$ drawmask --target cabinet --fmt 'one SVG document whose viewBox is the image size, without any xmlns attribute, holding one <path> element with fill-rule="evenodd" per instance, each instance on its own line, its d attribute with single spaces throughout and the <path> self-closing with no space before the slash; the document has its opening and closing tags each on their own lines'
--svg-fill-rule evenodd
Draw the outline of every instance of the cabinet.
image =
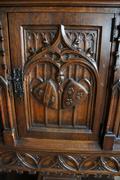
<svg viewBox="0 0 120 180">
<path fill-rule="evenodd" d="M 56 174 L 64 177 L 64 175 L 71 175 L 71 178 L 81 174 L 92 174 L 96 173 L 105 174 L 119 174 L 119 149 L 120 151 L 119 143 L 120 119 L 119 121 L 120 110 L 119 106 L 120 82 L 119 83 L 120 74 L 120 1 L 113 2 L 97 1 L 91 3 L 81 1 L 65 2 L 53 1 L 44 2 L 39 0 L 38 2 L 28 1 L 15 2 L 9 1 L 0 2 L 0 73 L 0 91 L 1 143 L 0 147 L 1 151 L 0 165 L 1 169 L 23 171 L 39 172 L 43 175 L 49 173 L 54 176 Z"/>
</svg>

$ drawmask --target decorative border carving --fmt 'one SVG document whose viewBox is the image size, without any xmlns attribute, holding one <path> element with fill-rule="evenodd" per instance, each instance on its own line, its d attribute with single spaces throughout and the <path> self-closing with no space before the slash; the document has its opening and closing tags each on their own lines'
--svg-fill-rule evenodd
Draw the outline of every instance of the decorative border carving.
<svg viewBox="0 0 120 180">
<path fill-rule="evenodd" d="M 0 167 L 1 171 L 7 170 L 7 171 L 11 170 L 15 170 L 19 172 L 21 172 L 26 171 L 35 173 L 38 172 L 58 174 L 70 174 L 74 175 L 87 174 L 94 174 L 95 172 L 98 174 L 120 174 L 120 157 L 116 156 L 114 157 L 95 155 L 81 155 L 83 154 L 78 155 L 58 154 L 49 154 L 31 153 L 15 152 L 9 151 L 7 152 L 1 152 L 0 155 Z"/>
</svg>

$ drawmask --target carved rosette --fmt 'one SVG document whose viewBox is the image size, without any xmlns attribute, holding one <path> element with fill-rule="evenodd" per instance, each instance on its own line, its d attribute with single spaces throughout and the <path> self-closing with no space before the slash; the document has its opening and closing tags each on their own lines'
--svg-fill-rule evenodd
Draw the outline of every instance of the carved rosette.
<svg viewBox="0 0 120 180">
<path fill-rule="evenodd" d="M 95 172 L 99 174 L 99 173 L 104 174 L 120 174 L 120 160 L 119 156 L 114 157 L 102 156 L 94 155 L 94 158 L 92 155 L 88 156 L 82 155 L 72 155 L 62 154 L 54 155 L 46 154 L 48 155 L 43 155 L 39 153 L 38 154 L 30 153 L 17 153 L 10 151 L 6 152 L 1 152 L 0 155 L 0 169 L 3 170 L 15 170 L 19 172 L 27 171 L 30 172 L 46 172 L 58 174 L 62 172 L 63 174 L 67 174 L 71 173 L 73 176 L 73 174 L 77 176 L 77 174 L 94 174 Z"/>
</svg>

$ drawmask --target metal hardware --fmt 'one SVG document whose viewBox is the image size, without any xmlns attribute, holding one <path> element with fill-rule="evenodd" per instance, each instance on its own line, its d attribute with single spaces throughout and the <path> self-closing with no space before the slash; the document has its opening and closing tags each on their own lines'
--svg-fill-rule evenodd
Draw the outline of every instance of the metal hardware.
<svg viewBox="0 0 120 180">
<path fill-rule="evenodd" d="M 21 98 L 23 95 L 23 73 L 21 69 L 20 68 L 16 68 L 15 70 L 14 68 L 11 76 L 11 80 L 13 84 L 13 89 L 16 96 L 16 97 Z"/>
</svg>

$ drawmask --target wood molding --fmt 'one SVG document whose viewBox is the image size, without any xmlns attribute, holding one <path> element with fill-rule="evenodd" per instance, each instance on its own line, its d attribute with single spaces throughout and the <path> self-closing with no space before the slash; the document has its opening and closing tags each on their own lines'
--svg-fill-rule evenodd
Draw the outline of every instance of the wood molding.
<svg viewBox="0 0 120 180">
<path fill-rule="evenodd" d="M 65 0 L 58 1 L 60 0 L 46 0 L 48 1 L 40 0 L 33 1 L 31 0 L 25 0 L 27 1 L 21 0 L 23 1 L 17 0 L 13 1 L 5 0 L 0 2 L 0 6 L 23 6 L 21 5 L 28 6 L 39 6 L 37 5 L 44 6 L 51 6 L 49 5 L 56 6 L 78 6 L 76 7 L 80 6 L 97 7 L 120 7 L 120 2 L 119 0 L 111 1 L 113 0 L 108 1 L 104 0 L 100 1 L 102 0 L 94 0 L 90 1 L 86 0 L 85 1 L 81 0 L 69 1 L 70 0 L 63 1 Z"/>
</svg>

